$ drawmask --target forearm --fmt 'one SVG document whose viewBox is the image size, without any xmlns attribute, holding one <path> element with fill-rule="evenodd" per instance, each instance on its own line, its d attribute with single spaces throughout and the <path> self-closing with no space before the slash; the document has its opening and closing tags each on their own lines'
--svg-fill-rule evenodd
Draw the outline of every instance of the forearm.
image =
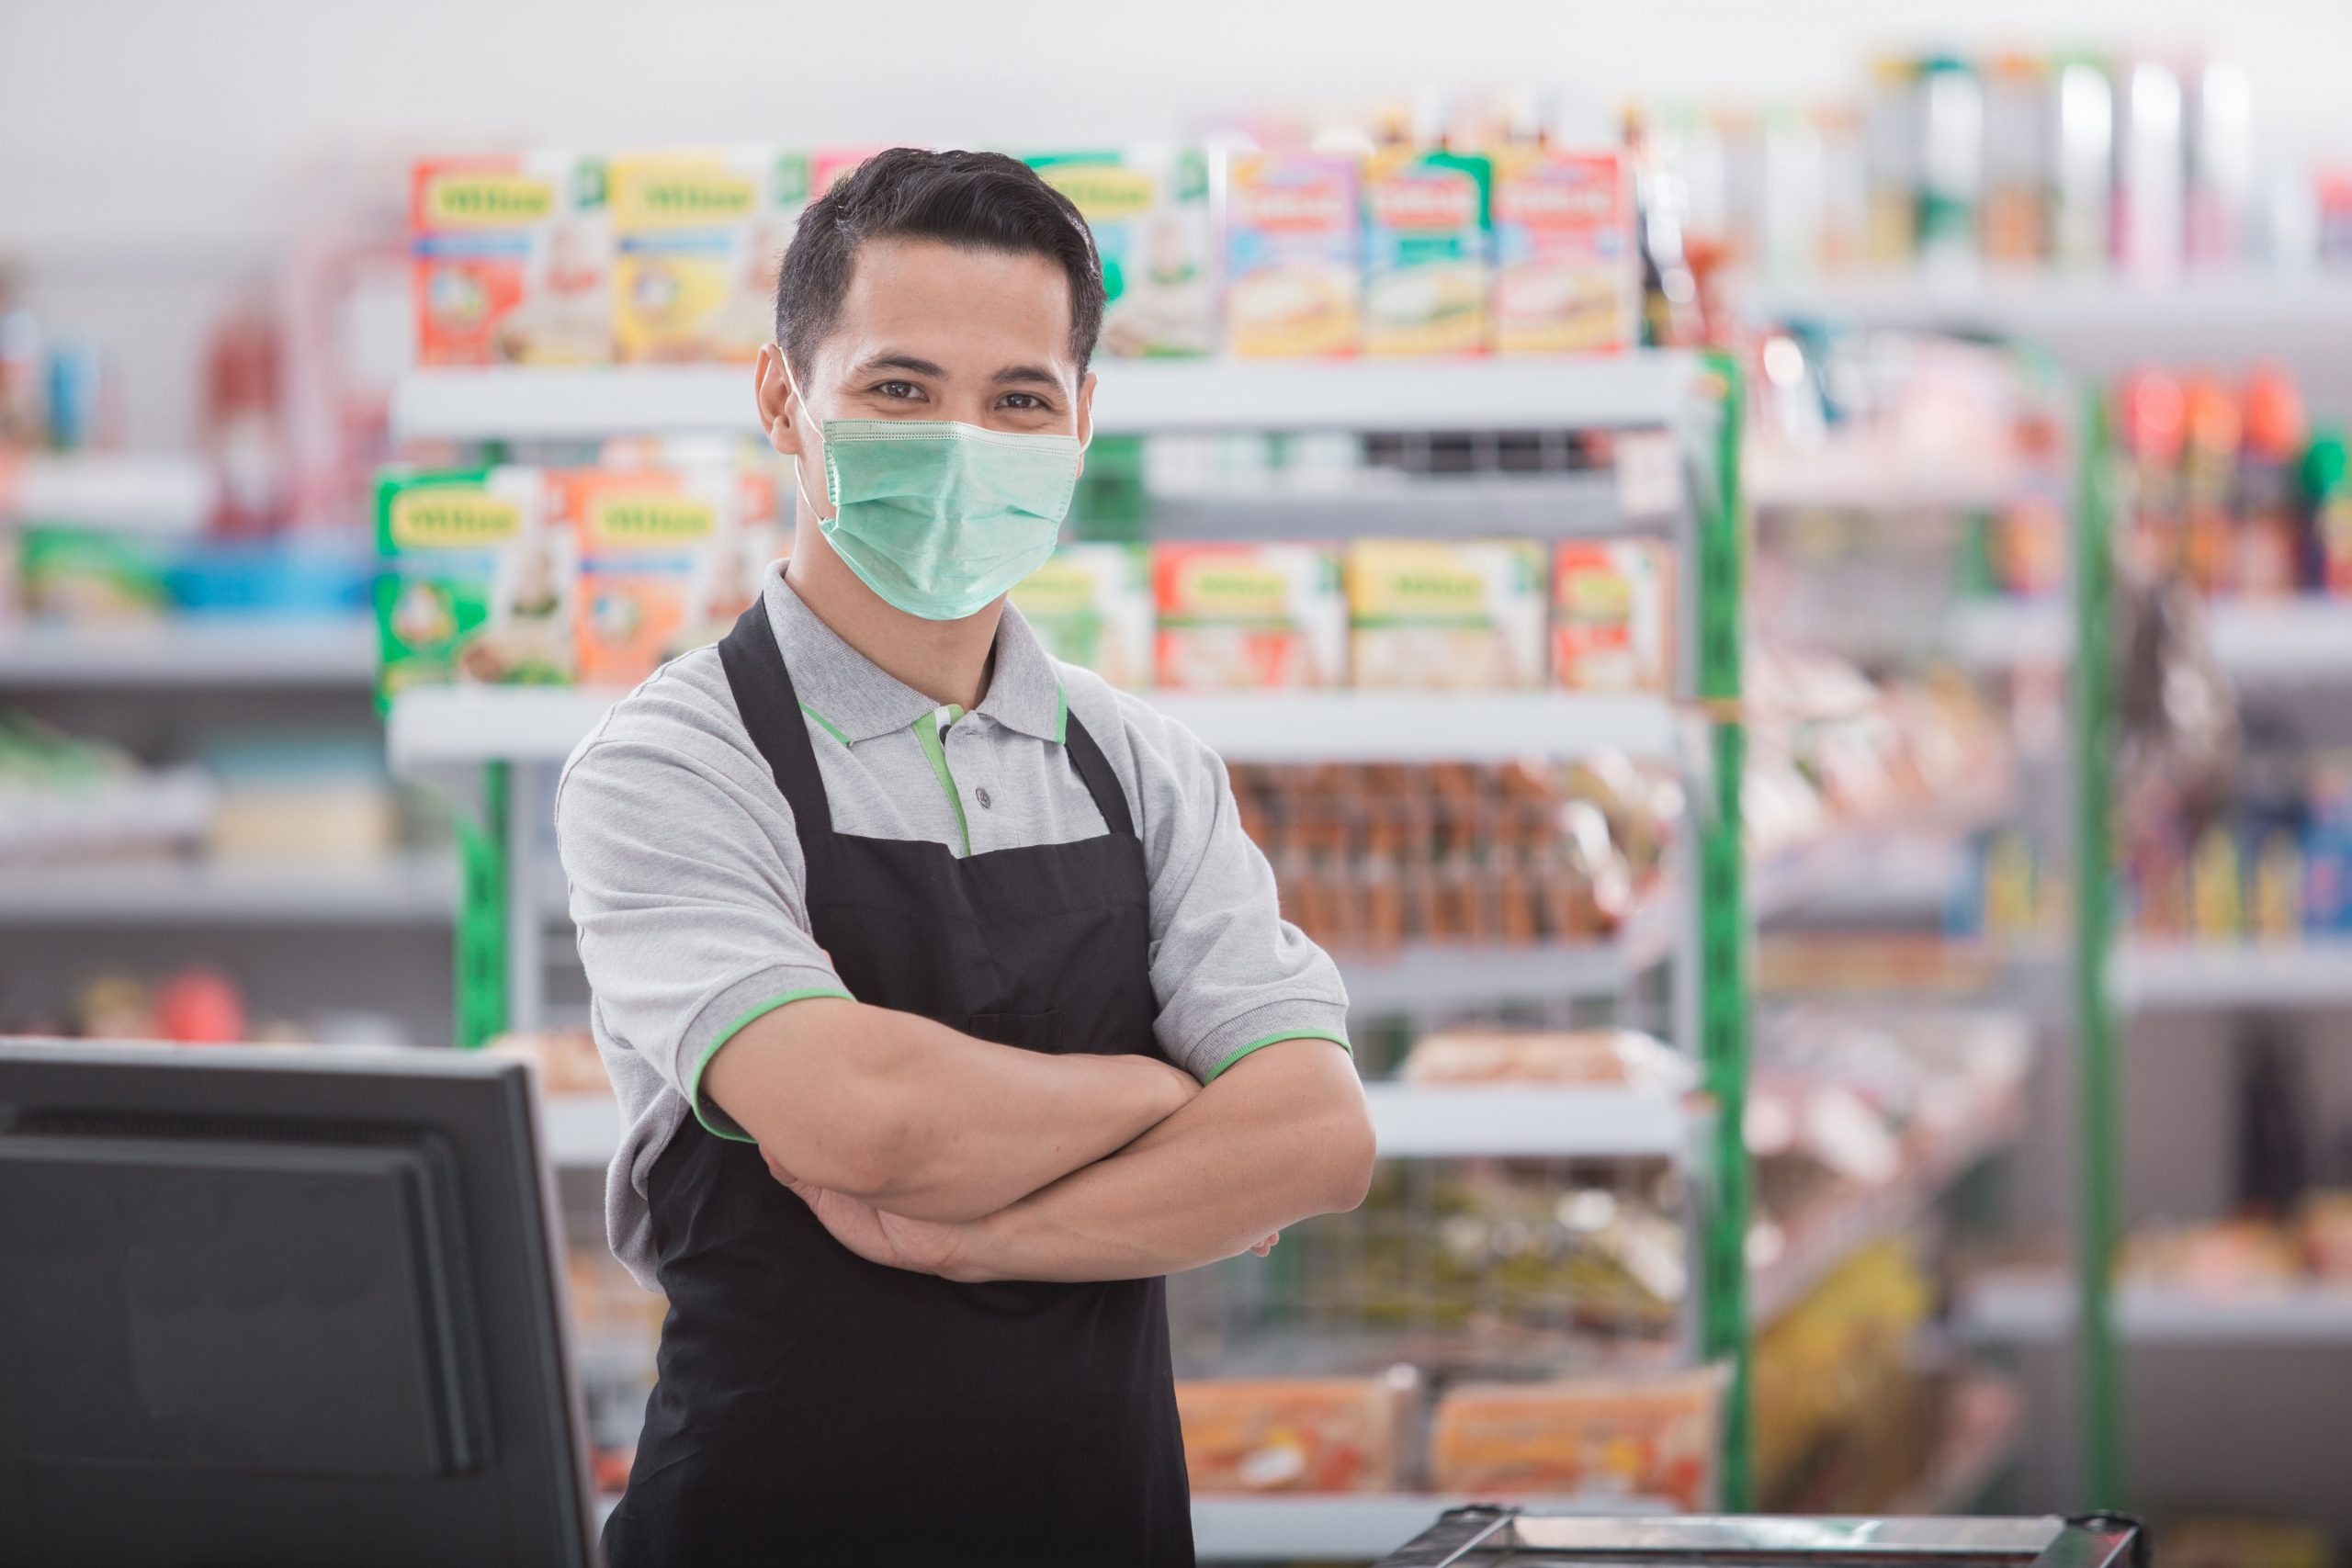
<svg viewBox="0 0 2352 1568">
<path fill-rule="evenodd" d="M 1363 1197 L 1373 1158 L 1372 1134 L 1351 1065 L 1339 1046 L 1303 1039 L 1268 1048 L 1245 1060 L 1121 1153 L 1079 1170 L 964 1229 L 949 1275 L 959 1280 L 1093 1280 L 1151 1277 L 1236 1256 L 1272 1233 L 1317 1214 L 1352 1209 Z"/>
<path fill-rule="evenodd" d="M 707 1092 L 781 1166 L 808 1180 L 912 1218 L 961 1221 L 989 1214 L 1131 1143 L 1191 1098 L 1189 1080 L 1161 1062 L 1136 1056 L 1053 1055 L 983 1042 L 916 1015 L 834 998 L 812 998 L 778 1010 L 775 1026 L 758 1038 L 761 1019 L 720 1050 L 705 1074 Z"/>
</svg>

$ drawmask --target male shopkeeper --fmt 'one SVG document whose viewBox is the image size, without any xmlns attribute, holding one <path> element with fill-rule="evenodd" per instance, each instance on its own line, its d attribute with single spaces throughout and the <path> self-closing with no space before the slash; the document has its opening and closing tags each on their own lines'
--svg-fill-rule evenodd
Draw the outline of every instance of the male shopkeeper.
<svg viewBox="0 0 2352 1568">
<path fill-rule="evenodd" d="M 1263 1247 L 1282 1226 L 1361 1201 L 1374 1158 L 1369 1123 L 1343 1036 L 1345 996 L 1329 959 L 1280 918 L 1268 864 L 1243 833 L 1219 759 L 1150 706 L 1049 657 L 1003 594 L 1053 547 L 1092 429 L 1091 358 L 1104 303 L 1098 260 L 1078 213 L 1023 165 L 1000 155 L 896 150 L 875 156 L 807 210 L 777 282 L 778 340 L 756 370 L 761 423 L 801 475 L 796 548 L 722 645 L 673 661 L 620 705 L 571 760 L 556 814 L 599 1043 L 631 1125 L 608 1178 L 609 1235 L 623 1262 L 670 1296 L 655 1387 L 628 1491 L 605 1533 L 612 1568 L 712 1562 L 1172 1564 L 1193 1560 L 1160 1276 Z"/>
</svg>

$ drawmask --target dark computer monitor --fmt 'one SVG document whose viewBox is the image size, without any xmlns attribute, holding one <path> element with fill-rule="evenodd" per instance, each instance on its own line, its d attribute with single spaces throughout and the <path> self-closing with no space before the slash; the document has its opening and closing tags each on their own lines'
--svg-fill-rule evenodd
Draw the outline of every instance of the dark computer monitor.
<svg viewBox="0 0 2352 1568">
<path fill-rule="evenodd" d="M 0 1568 L 340 1565 L 582 1565 L 594 1562 L 592 1505 L 564 1329 L 560 1243 L 526 1069 L 518 1063 L 448 1053 L 342 1052 L 0 1041 Z"/>
</svg>

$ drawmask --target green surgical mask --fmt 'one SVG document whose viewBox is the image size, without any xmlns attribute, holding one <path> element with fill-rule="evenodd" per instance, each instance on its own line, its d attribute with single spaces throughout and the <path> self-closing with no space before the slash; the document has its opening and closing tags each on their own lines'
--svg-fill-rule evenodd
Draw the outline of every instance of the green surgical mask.
<svg viewBox="0 0 2352 1568">
<path fill-rule="evenodd" d="M 888 604 L 904 612 L 934 622 L 960 619 L 977 613 L 1046 562 L 1071 502 L 1083 446 L 1074 436 L 1002 433 L 947 421 L 854 420 L 821 422 L 826 489 L 834 514 L 819 522 L 822 534 L 854 572 Z"/>
</svg>

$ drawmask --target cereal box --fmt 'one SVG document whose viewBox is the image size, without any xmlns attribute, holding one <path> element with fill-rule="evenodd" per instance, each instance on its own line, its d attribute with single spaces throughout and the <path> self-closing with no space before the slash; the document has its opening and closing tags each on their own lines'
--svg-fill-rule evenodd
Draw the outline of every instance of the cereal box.
<svg viewBox="0 0 2352 1568">
<path fill-rule="evenodd" d="M 600 469 L 571 473 L 563 478 L 564 513 L 578 539 L 581 570 L 574 632 L 577 679 L 583 684 L 636 684 L 668 659 L 711 640 L 747 602 L 741 591 L 742 560 L 736 546 L 742 490 L 732 468 L 713 465 L 692 468 Z"/>
<path fill-rule="evenodd" d="M 808 156 L 756 146 L 616 158 L 609 175 L 615 250 L 612 302 L 617 353 L 624 361 L 741 360 L 751 358 L 774 333 L 774 294 L 777 267 L 811 189 Z"/>
<path fill-rule="evenodd" d="M 570 533 L 550 522 L 545 475 L 531 467 L 501 467 L 469 472 L 389 473 L 378 482 L 378 535 L 382 564 L 374 587 L 380 654 L 380 691 L 387 697 L 414 686 L 456 683 L 563 683 L 571 680 L 574 560 Z"/>
<path fill-rule="evenodd" d="M 1364 167 L 1363 197 L 1365 256 L 1363 349 L 1369 354 L 1418 355 L 1483 352 L 1487 344 L 1486 317 L 1489 286 L 1489 162 L 1484 155 L 1392 148 L 1374 154 Z"/>
<path fill-rule="evenodd" d="M 1114 685 L 1128 688 L 1148 685 L 1151 677 L 1153 617 L 1148 553 L 1144 546 L 1115 543 L 1080 543 L 1063 546 L 1044 566 L 1012 590 L 1011 599 L 1054 657 L 1091 669 Z"/>
<path fill-rule="evenodd" d="M 1360 346 L 1362 309 L 1361 232 L 1358 212 L 1359 160 L 1350 155 L 1298 152 L 1240 153 L 1228 165 L 1226 257 L 1227 339 L 1230 353 L 1256 356 L 1352 355 Z"/>
<path fill-rule="evenodd" d="M 1575 152 L 1542 147 L 1514 147 L 1494 154 L 1494 217 L 1496 260 L 1493 302 L 1495 347 L 1503 354 L 1534 354 L 1621 350 L 1636 339 L 1639 283 L 1632 204 L 1624 156 L 1617 150 Z"/>
<path fill-rule="evenodd" d="M 1102 265 L 1107 302 L 1102 341 L 1104 352 L 1118 356 L 1196 355 L 1216 350 L 1217 327 L 1214 259 L 1215 243 L 1206 157 L 1198 148 L 1033 155 L 1027 160 L 1045 180 L 1070 199 L 1091 229 Z"/>
<path fill-rule="evenodd" d="M 425 366 L 599 363 L 612 358 L 611 245 L 603 162 L 565 152 L 550 151 L 515 156 L 431 160 L 414 165 L 411 188 L 412 286 L 417 363 Z"/>
<path fill-rule="evenodd" d="M 1163 687 L 1198 690 L 1267 689 L 1333 686 L 1344 682 L 1346 611 L 1336 549 L 1317 545 L 1181 544 L 1157 547 L 1152 562 L 1157 618 L 1157 679 Z"/>
<path fill-rule="evenodd" d="M 1672 677 L 1675 637 L 1671 555 L 1661 542 L 1645 540 L 1565 543 L 1556 547 L 1553 566 L 1553 665 L 1555 684 L 1571 689 L 1608 693 L 1664 693 Z"/>
<path fill-rule="evenodd" d="M 1544 547 L 1532 540 L 1462 542 L 1367 540 L 1350 546 L 1345 565 L 1353 683 L 1365 688 L 1499 689 L 1541 687 L 1546 671 Z"/>
</svg>

